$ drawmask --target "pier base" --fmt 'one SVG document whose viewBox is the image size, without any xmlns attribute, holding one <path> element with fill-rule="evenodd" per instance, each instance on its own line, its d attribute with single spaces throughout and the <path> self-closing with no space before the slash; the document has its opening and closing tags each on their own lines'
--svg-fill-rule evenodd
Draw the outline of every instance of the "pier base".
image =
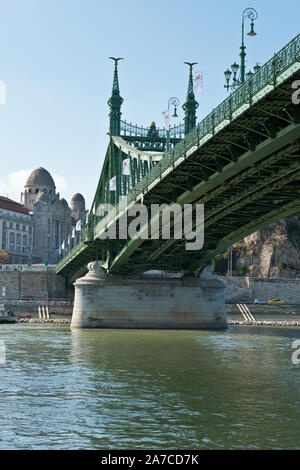
<svg viewBox="0 0 300 470">
<path fill-rule="evenodd" d="M 104 270 L 95 261 L 88 265 L 89 272 L 85 277 L 78 279 L 75 283 L 75 299 L 71 327 L 76 328 L 168 329 L 221 329 L 227 327 L 225 304 L 225 284 L 213 275 L 211 267 L 206 267 L 199 277 L 183 279 L 159 278 L 140 279 L 131 277 L 107 276 Z"/>
</svg>

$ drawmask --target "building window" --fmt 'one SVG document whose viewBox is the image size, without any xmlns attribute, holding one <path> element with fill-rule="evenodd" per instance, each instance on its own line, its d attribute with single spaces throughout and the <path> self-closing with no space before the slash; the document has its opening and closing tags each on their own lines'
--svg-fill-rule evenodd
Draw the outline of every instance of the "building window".
<svg viewBox="0 0 300 470">
<path fill-rule="evenodd" d="M 28 240 L 27 235 L 23 235 L 22 246 L 22 250 L 23 252 L 27 252 L 27 250 Z"/>
<path fill-rule="evenodd" d="M 2 235 L 2 249 L 5 249 L 6 251 L 7 245 L 7 234 L 6 230 L 3 230 Z"/>
<path fill-rule="evenodd" d="M 58 249 L 59 245 L 60 242 L 61 244 L 61 238 L 59 236 L 59 221 L 55 221 L 55 248 Z"/>
<path fill-rule="evenodd" d="M 15 249 L 15 234 L 11 232 L 9 235 L 9 249 L 12 251 L 16 250 Z"/>
<path fill-rule="evenodd" d="M 21 234 L 17 234 L 16 239 L 16 251 L 19 252 L 21 251 Z"/>
</svg>

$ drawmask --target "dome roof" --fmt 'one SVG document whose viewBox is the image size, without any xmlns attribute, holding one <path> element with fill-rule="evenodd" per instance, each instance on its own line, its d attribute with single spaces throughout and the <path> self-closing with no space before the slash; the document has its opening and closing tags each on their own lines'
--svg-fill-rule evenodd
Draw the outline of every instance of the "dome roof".
<svg viewBox="0 0 300 470">
<path fill-rule="evenodd" d="M 85 199 L 84 198 L 80 193 L 76 193 L 72 198 L 71 201 L 76 202 L 74 201 L 78 202 L 82 202 L 85 203 Z"/>
<path fill-rule="evenodd" d="M 66 208 L 68 208 L 68 204 L 66 200 L 63 198 L 62 197 L 59 201 L 63 207 L 64 206 Z"/>
<path fill-rule="evenodd" d="M 72 197 L 71 201 L 70 206 L 73 211 L 74 209 L 74 211 L 79 209 L 81 212 L 81 210 L 85 210 L 85 200 L 83 196 L 79 193 L 77 193 Z"/>
<path fill-rule="evenodd" d="M 49 186 L 53 188 L 55 188 L 55 184 L 53 179 L 49 172 L 43 168 L 41 167 L 32 172 L 30 176 L 28 178 L 26 182 L 25 187 L 31 186 L 35 186 L 39 185 L 44 186 Z"/>
</svg>

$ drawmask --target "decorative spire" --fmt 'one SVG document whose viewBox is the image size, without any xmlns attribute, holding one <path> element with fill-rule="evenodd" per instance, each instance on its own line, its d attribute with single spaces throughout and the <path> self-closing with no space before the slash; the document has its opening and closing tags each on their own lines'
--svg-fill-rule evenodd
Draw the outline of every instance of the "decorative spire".
<svg viewBox="0 0 300 470">
<path fill-rule="evenodd" d="M 195 98 L 193 87 L 193 65 L 195 65 L 198 63 L 193 63 L 185 62 L 185 64 L 189 65 L 189 78 L 187 96 L 185 104 L 183 105 L 183 109 L 185 112 L 185 116 L 184 120 L 185 124 L 185 136 L 196 126 L 196 110 L 199 105 Z"/>
<path fill-rule="evenodd" d="M 121 111 L 121 106 L 123 102 L 123 98 L 120 95 L 119 83 L 118 78 L 118 62 L 124 58 L 108 57 L 113 60 L 115 64 L 114 75 L 113 80 L 112 95 L 108 102 L 110 109 L 110 136 L 116 136 L 120 135 L 120 131 Z"/>
</svg>

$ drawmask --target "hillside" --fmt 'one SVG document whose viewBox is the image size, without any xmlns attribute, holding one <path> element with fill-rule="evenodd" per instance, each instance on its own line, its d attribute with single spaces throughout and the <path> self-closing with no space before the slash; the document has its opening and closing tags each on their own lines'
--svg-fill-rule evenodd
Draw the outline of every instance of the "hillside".
<svg viewBox="0 0 300 470">
<path fill-rule="evenodd" d="M 247 274 L 253 276 L 262 277 L 287 278 L 300 278 L 300 216 L 296 217 L 290 217 L 277 222 L 260 231 L 255 232 L 233 246 L 233 273 L 239 275 Z M 227 269 L 227 260 L 228 256 L 227 252 L 222 255 L 218 256 L 215 261 L 215 271 L 221 273 L 226 273 Z"/>
</svg>

